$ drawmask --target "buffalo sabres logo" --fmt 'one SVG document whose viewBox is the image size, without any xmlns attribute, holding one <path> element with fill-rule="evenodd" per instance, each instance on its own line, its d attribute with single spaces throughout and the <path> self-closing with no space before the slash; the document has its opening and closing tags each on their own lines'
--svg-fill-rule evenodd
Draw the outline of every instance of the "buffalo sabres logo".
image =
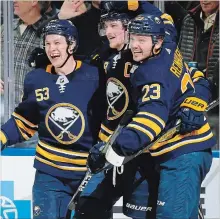
<svg viewBox="0 0 220 219">
<path fill-rule="evenodd" d="M 107 82 L 106 94 L 107 98 L 108 106 L 107 112 L 107 116 L 108 120 L 114 120 L 120 117 L 126 110 L 128 106 L 129 100 L 129 98 L 128 93 L 126 88 L 120 81 L 115 78 L 109 78 Z"/>
<path fill-rule="evenodd" d="M 81 111 L 75 106 L 71 104 L 67 103 L 59 103 L 50 108 L 46 116 L 46 126 L 48 130 L 55 139 L 59 142 L 66 145 L 71 144 L 72 144 L 78 140 L 82 135 L 84 131 L 85 127 L 85 120 L 83 115 Z"/>
</svg>

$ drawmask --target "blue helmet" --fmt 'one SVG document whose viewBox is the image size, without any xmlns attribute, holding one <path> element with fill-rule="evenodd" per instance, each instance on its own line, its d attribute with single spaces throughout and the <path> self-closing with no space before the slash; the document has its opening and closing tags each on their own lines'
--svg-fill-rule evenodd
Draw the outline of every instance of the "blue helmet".
<svg viewBox="0 0 220 219">
<path fill-rule="evenodd" d="M 128 25 L 130 19 L 128 15 L 125 13 L 121 13 L 114 11 L 110 11 L 102 10 L 101 13 L 100 21 L 99 26 L 99 33 L 101 36 L 105 35 L 104 26 L 105 22 L 110 21 L 121 21 L 122 24 L 125 29 L 127 29 L 127 25 Z"/>
<path fill-rule="evenodd" d="M 152 39 L 153 43 L 156 43 L 159 36 L 160 37 L 165 38 L 165 27 L 163 21 L 160 17 L 154 15 L 148 14 L 141 14 L 139 15 L 133 19 L 132 19 L 128 25 L 128 30 L 129 34 L 134 34 L 141 35 L 152 36 Z"/>
<path fill-rule="evenodd" d="M 42 33 L 43 38 L 45 41 L 45 37 L 52 34 L 64 36 L 66 38 L 68 45 L 71 45 L 74 41 L 76 45 L 74 49 L 75 52 L 77 48 L 79 43 L 78 34 L 76 27 L 73 25 L 71 21 L 67 20 L 60 20 L 56 19 L 58 20 L 52 20 L 43 28 Z"/>
</svg>

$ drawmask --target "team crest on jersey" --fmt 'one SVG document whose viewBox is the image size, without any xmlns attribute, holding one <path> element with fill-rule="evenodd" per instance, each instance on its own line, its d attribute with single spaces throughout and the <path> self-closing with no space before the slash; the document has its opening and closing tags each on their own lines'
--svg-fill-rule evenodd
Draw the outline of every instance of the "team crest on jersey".
<svg viewBox="0 0 220 219">
<path fill-rule="evenodd" d="M 107 112 L 107 116 L 108 120 L 114 120 L 120 117 L 126 110 L 128 106 L 129 100 L 128 92 L 126 88 L 118 79 L 114 78 L 109 78 L 107 82 L 106 94 L 107 98 L 108 106 Z"/>
<path fill-rule="evenodd" d="M 46 116 L 46 126 L 48 130 L 55 139 L 59 142 L 66 145 L 71 144 L 72 144 L 78 140 L 82 135 L 84 131 L 85 127 L 85 120 L 83 115 L 81 111 L 75 106 L 71 104 L 67 103 L 59 103 L 50 108 Z"/>
<path fill-rule="evenodd" d="M 69 81 L 65 75 L 60 75 L 57 80 L 56 83 L 58 86 L 60 94 L 61 93 L 65 92 L 66 84 L 70 83 L 69 82 Z"/>
</svg>

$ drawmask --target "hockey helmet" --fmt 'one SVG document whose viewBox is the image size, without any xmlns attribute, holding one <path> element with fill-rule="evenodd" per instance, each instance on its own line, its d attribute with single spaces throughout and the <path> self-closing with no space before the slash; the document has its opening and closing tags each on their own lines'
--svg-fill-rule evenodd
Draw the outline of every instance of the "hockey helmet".
<svg viewBox="0 0 220 219">
<path fill-rule="evenodd" d="M 78 34 L 77 30 L 75 26 L 71 21 L 67 20 L 60 20 L 56 19 L 58 20 L 52 20 L 43 28 L 42 32 L 43 40 L 45 40 L 45 37 L 52 34 L 64 36 L 66 38 L 68 45 L 74 44 L 73 43 L 74 41 L 76 45 L 74 49 L 75 52 L 77 48 L 79 43 Z"/>
<path fill-rule="evenodd" d="M 99 26 L 99 32 L 100 36 L 104 36 L 105 34 L 105 22 L 110 21 L 121 21 L 122 24 L 125 29 L 127 30 L 127 26 L 129 22 L 129 16 L 125 13 L 121 13 L 114 11 L 108 12 L 104 10 L 102 10 L 101 15 Z"/>
<path fill-rule="evenodd" d="M 128 26 L 128 30 L 129 34 L 145 35 L 148 36 L 148 35 L 152 37 L 152 40 L 154 44 L 157 42 L 158 38 L 164 38 L 165 36 L 165 27 L 163 21 L 160 17 L 154 15 L 148 14 L 140 14 L 129 22 Z"/>
</svg>

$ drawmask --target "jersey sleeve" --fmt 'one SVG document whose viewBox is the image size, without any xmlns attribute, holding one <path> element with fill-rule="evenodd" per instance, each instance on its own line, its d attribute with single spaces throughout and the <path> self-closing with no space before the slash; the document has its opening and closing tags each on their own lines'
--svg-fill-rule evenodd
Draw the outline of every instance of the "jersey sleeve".
<svg viewBox="0 0 220 219">
<path fill-rule="evenodd" d="M 120 155 L 127 156 L 135 153 L 146 146 L 158 136 L 165 127 L 166 122 L 167 122 L 173 94 L 172 86 L 170 86 L 169 79 L 166 78 L 164 72 L 162 72 L 160 67 L 160 69 L 154 71 L 154 74 L 147 74 L 148 69 L 139 69 L 134 73 L 138 96 L 137 108 L 137 112 L 130 123 L 124 128 L 122 132 L 117 139 L 114 149 Z"/>
<path fill-rule="evenodd" d="M 4 143 L 8 146 L 11 145 L 27 140 L 32 137 L 37 130 L 39 121 L 38 107 L 36 103 L 34 90 L 33 87 L 34 80 L 32 77 L 31 73 L 30 73 L 26 76 L 24 84 L 24 94 L 22 100 L 22 102 L 17 106 L 12 114 L 11 118 L 1 127 L 1 141 L 2 139 L 6 142 Z"/>
<path fill-rule="evenodd" d="M 208 103 L 211 101 L 212 97 L 211 87 L 209 82 L 205 77 L 204 73 L 195 68 L 191 67 L 189 70 L 191 76 L 195 87 L 195 93 L 196 97 L 201 99 Z"/>
</svg>

